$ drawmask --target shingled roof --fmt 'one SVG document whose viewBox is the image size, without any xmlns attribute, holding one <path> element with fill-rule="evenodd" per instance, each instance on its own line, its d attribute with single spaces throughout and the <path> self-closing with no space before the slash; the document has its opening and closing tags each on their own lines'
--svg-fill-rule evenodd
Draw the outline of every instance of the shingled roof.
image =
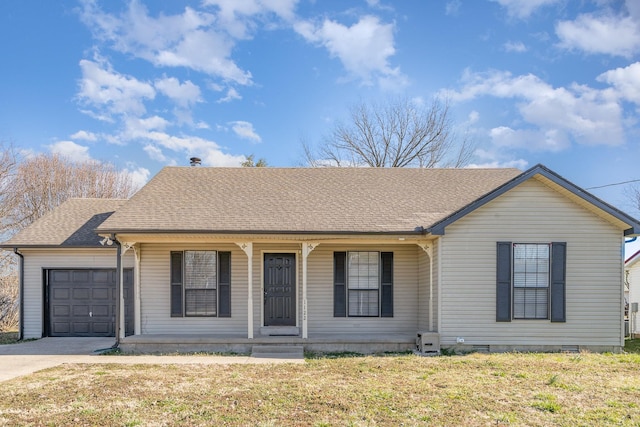
<svg viewBox="0 0 640 427">
<path fill-rule="evenodd" d="M 143 232 L 290 233 L 412 233 L 442 219 L 521 174 L 518 169 L 428 169 L 406 168 L 239 168 L 166 167 L 115 213 L 97 228 L 102 233 Z"/>
<path fill-rule="evenodd" d="M 46 247 L 50 246 L 63 247 L 102 247 L 99 243 L 101 239 L 94 230 L 117 209 L 125 203 L 126 199 L 78 199 L 69 199 L 56 208 L 37 220 L 6 242 L 0 245 L 2 247 Z"/>
</svg>

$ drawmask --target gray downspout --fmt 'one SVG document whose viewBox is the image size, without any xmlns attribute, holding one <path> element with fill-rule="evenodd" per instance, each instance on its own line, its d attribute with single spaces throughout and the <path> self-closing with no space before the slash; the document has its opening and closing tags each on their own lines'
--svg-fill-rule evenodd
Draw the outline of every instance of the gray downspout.
<svg viewBox="0 0 640 427">
<path fill-rule="evenodd" d="M 19 268 L 19 334 L 18 339 L 23 341 L 24 335 L 24 256 L 19 252 L 17 246 L 14 250 L 14 253 L 20 257 Z"/>
<path fill-rule="evenodd" d="M 118 348 L 120 343 L 120 333 L 119 333 L 121 325 L 120 324 L 121 294 L 121 284 L 120 282 L 122 265 L 121 264 L 121 251 L 122 251 L 120 242 L 116 239 L 115 234 L 112 234 L 111 239 L 116 245 L 117 250 L 116 275 L 116 294 L 115 301 L 116 301 L 115 308 L 115 342 L 112 348 Z"/>
</svg>

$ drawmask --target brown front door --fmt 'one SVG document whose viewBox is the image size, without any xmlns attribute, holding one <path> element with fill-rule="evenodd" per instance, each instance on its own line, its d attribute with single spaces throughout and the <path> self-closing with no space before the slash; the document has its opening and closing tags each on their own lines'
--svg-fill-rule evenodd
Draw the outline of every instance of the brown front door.
<svg viewBox="0 0 640 427">
<path fill-rule="evenodd" d="M 295 254 L 264 254 L 264 326 L 296 326 L 296 283 Z"/>
</svg>

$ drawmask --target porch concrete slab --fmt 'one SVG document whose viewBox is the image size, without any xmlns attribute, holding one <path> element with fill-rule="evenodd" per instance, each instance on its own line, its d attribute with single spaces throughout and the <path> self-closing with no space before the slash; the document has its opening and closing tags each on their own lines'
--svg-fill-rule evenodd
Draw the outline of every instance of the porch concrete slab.
<svg viewBox="0 0 640 427">
<path fill-rule="evenodd" d="M 208 365 L 217 364 L 231 365 L 236 364 L 293 363 L 305 363 L 303 358 L 290 359 L 285 355 L 267 359 L 244 356 L 179 355 L 115 355 L 103 356 L 98 353 L 111 347 L 115 342 L 113 338 L 48 338 L 14 344 L 0 345 L 0 382 L 8 380 L 41 370 L 65 364 L 173 364 L 177 365 L 200 364 Z"/>
</svg>

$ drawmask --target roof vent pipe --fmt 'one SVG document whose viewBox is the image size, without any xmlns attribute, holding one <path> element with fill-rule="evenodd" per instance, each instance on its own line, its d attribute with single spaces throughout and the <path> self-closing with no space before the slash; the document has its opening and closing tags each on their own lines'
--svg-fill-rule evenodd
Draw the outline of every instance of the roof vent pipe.
<svg viewBox="0 0 640 427">
<path fill-rule="evenodd" d="M 197 157 L 191 157 L 190 160 L 190 165 L 193 167 L 200 165 L 201 165 L 201 159 Z"/>
</svg>

